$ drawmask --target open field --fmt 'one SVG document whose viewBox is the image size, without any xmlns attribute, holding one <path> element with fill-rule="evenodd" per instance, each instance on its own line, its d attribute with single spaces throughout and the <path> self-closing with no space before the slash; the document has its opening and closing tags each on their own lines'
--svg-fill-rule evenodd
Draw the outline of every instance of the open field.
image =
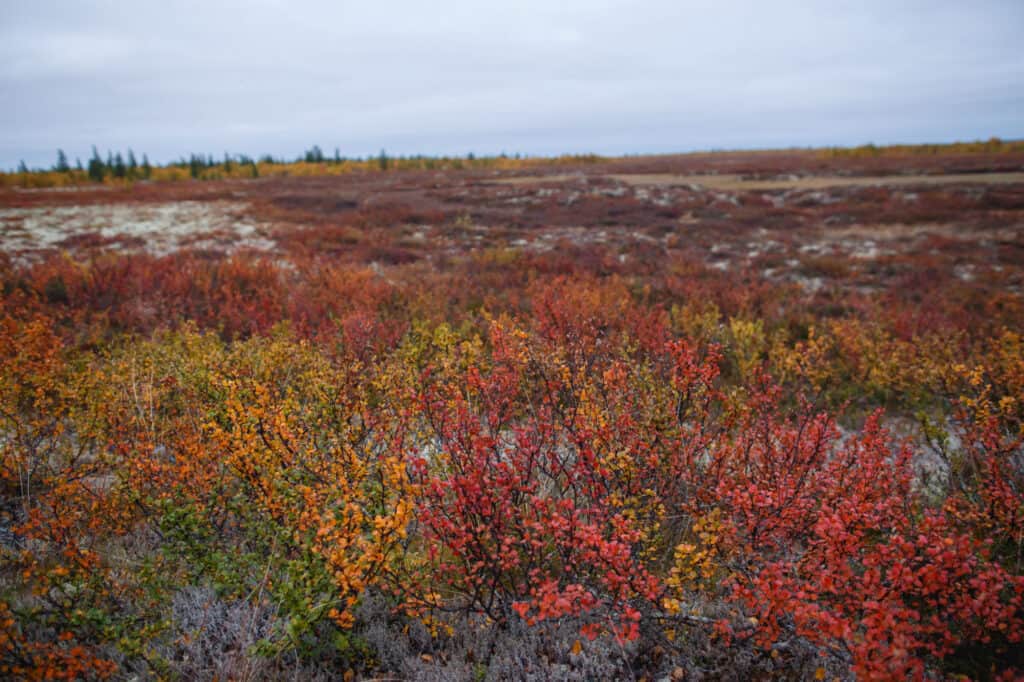
<svg viewBox="0 0 1024 682">
<path fill-rule="evenodd" d="M 794 679 L 1015 678 L 1024 667 L 1024 153 L 731 152 L 444 170 L 368 171 L 290 176 L 0 190 L 0 674 L 129 679 Z"/>
<path fill-rule="evenodd" d="M 631 259 L 652 265 L 661 259 L 694 258 L 713 268 L 755 274 L 768 281 L 795 282 L 809 287 L 840 286 L 852 291 L 887 288 L 911 272 L 908 261 L 927 259 L 933 278 L 992 278 L 998 290 L 1019 292 L 1024 174 L 1007 170 L 1024 164 L 1024 155 L 907 157 L 904 169 L 897 159 L 823 159 L 818 153 L 764 152 L 609 160 L 540 176 L 500 172 L 421 172 L 194 183 L 138 184 L 133 187 L 71 190 L 8 191 L 0 195 L 0 247 L 17 260 L 32 261 L 63 251 L 85 257 L 108 251 L 166 254 L 184 247 L 224 255 L 242 249 L 269 254 L 304 255 L 366 265 L 428 264 L 497 248 L 538 254 L 567 247 L 598 250 L 625 263 Z M 820 266 L 828 259 L 844 265 L 825 273 Z"/>
</svg>

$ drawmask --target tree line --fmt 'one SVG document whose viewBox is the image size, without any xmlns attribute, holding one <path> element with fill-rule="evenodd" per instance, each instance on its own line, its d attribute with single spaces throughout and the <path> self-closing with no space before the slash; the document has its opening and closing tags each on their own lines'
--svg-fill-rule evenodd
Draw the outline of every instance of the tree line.
<svg viewBox="0 0 1024 682">
<path fill-rule="evenodd" d="M 222 158 L 216 158 L 213 154 L 193 153 L 168 163 L 164 166 L 188 169 L 193 177 L 199 177 L 205 169 L 221 168 L 230 174 L 235 167 L 255 167 L 259 164 L 274 165 L 287 165 L 293 163 L 331 164 L 338 165 L 348 162 L 373 163 L 381 170 L 387 170 L 393 160 L 404 161 L 449 160 L 458 157 L 421 155 L 393 156 L 383 149 L 376 155 L 363 157 L 342 155 L 339 147 L 335 148 L 332 154 L 325 153 L 319 145 L 314 145 L 292 159 L 266 154 L 255 157 L 244 154 L 232 154 L 225 152 Z M 16 173 L 55 172 L 59 173 L 86 172 L 90 180 L 101 182 L 107 178 L 130 179 L 147 179 L 151 177 L 154 166 L 145 154 L 138 160 L 133 150 L 129 148 L 126 152 L 108 150 L 104 157 L 93 144 L 92 155 L 84 166 L 80 157 L 72 167 L 64 149 L 58 149 L 55 163 L 49 168 L 30 168 L 24 160 L 20 161 Z M 495 157 L 478 157 L 471 151 L 463 158 L 470 163 L 488 158 L 520 160 L 524 158 L 519 152 L 512 155 L 503 152 Z M 598 158 L 591 154 L 581 158 Z"/>
</svg>

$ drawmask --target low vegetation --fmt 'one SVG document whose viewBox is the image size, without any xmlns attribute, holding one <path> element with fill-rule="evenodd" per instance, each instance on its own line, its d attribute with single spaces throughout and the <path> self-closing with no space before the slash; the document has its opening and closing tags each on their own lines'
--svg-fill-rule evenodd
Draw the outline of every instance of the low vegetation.
<svg viewBox="0 0 1024 682">
<path fill-rule="evenodd" d="M 478 174 L 452 187 L 432 186 L 431 203 L 376 206 L 308 179 L 265 181 L 247 216 L 267 221 L 272 249 L 181 249 L 165 254 L 100 246 L 5 254 L 0 279 L 0 675 L 26 679 L 738 679 L 1013 679 L 1024 674 L 1024 314 L 1020 282 L 1019 189 L 935 188 L 906 201 L 883 187 L 774 204 L 759 193 L 625 194 L 600 179 L 587 199 L 571 177 L 556 190 L 540 184 L 497 196 Z M 981 235 L 966 251 L 963 238 L 912 216 L 935 213 Z M 826 223 L 829 216 L 900 216 L 889 238 L 863 220 Z M 190 200 L 213 200 L 247 186 L 239 181 Z M 423 175 L 394 176 L 424 190 Z M 517 214 L 499 202 L 526 196 Z M 891 252 L 865 253 L 864 240 Z"/>
</svg>

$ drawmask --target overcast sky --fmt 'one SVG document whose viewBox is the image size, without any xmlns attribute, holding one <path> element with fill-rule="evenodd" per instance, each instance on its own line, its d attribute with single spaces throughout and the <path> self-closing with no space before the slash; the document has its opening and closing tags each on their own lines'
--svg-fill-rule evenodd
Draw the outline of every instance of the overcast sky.
<svg viewBox="0 0 1024 682">
<path fill-rule="evenodd" d="M 168 160 L 191 152 L 296 155 L 314 143 L 346 155 L 367 155 L 384 148 L 395 154 L 598 152 L 610 154 L 740 148 L 1024 137 L 1024 0 L 830 1 L 631 0 L 395 1 L 202 0 L 197 2 L 0 0 L 0 167 L 51 165 L 58 147 L 85 160 L 91 146 L 147 152 L 152 160 Z"/>
</svg>

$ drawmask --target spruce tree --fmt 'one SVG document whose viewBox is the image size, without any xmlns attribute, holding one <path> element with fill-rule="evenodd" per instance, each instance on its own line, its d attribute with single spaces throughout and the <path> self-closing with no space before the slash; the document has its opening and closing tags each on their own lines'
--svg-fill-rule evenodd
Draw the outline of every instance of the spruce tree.
<svg viewBox="0 0 1024 682">
<path fill-rule="evenodd" d="M 318 145 L 314 145 L 311 149 L 307 150 L 304 155 L 303 160 L 308 163 L 320 163 L 324 161 L 324 156 L 322 150 Z"/>
<path fill-rule="evenodd" d="M 57 149 L 57 161 L 53 169 L 58 172 L 65 173 L 70 172 L 70 167 L 65 152 L 61 149 Z"/>
<path fill-rule="evenodd" d="M 106 171 L 106 168 L 103 161 L 98 152 L 97 148 L 94 145 L 92 148 L 93 154 L 89 161 L 88 168 L 88 176 L 91 181 L 96 182 L 102 182 Z"/>
<path fill-rule="evenodd" d="M 124 179 L 127 174 L 127 168 L 121 152 L 118 152 L 114 158 L 113 170 L 114 176 L 120 179 Z"/>
</svg>

